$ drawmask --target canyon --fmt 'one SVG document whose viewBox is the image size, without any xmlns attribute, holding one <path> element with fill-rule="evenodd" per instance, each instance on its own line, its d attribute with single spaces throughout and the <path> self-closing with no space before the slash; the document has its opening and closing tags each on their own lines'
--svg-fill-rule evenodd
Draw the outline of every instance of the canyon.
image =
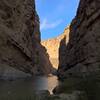
<svg viewBox="0 0 100 100">
<path fill-rule="evenodd" d="M 87 1 L 81 0 L 79 4 L 79 5 L 76 16 L 75 17 L 70 24 L 67 29 L 66 27 L 64 33 L 57 37 L 56 38 L 43 41 L 42 40 L 42 45 L 46 48 L 48 53 L 50 56 L 50 60 L 52 64 L 57 70 L 58 67 L 58 76 L 62 78 L 62 77 L 73 76 L 77 76 L 75 75 L 82 76 L 86 74 L 84 73 L 88 74 L 92 73 L 97 72 L 100 70 L 100 55 L 99 57 L 100 49 L 99 33 L 100 31 L 100 1 L 98 0 L 85 0 Z"/>
<path fill-rule="evenodd" d="M 27 91 L 27 88 L 25 92 L 25 90 L 30 84 L 26 85 L 28 84 L 26 83 L 31 81 L 23 81 L 22 88 L 23 88 L 24 83 L 26 84 L 24 89 L 22 89 L 22 91 L 24 90 L 25 94 L 20 95 L 25 98 L 24 99 L 30 96 L 30 95 L 34 98 L 37 100 L 93 100 L 100 100 L 100 54 L 100 0 L 80 0 L 76 16 L 75 17 L 72 21 L 69 26 L 65 28 L 64 32 L 60 35 L 58 37 L 42 41 L 41 39 L 40 24 L 40 20 L 38 15 L 36 11 L 35 2 L 35 0 L 0 0 L 0 80 L 4 80 L 23 79 L 25 78 L 30 79 L 30 77 L 35 76 L 47 76 L 57 69 L 56 74 L 58 77 L 60 81 L 58 86 L 53 90 L 54 95 L 50 95 L 50 94 L 47 90 L 43 91 L 39 91 L 39 92 L 36 97 L 33 94 L 33 84 L 34 82 L 30 85 L 32 85 L 31 90 L 32 96 L 30 92 L 26 95 Z M 11 93 L 11 91 L 5 91 L 7 92 L 7 96 L 11 95 L 15 99 L 14 95 L 18 92 L 19 95 L 20 93 L 17 89 L 17 91 L 13 96 Z M 13 81 L 8 81 L 8 83 L 4 82 L 7 86 L 12 84 L 10 83 L 12 83 L 17 87 L 15 83 L 17 82 Z M 42 84 L 42 83 L 40 79 L 39 84 L 43 85 L 46 83 Z M 54 78 L 54 81 L 59 81 Z M 48 77 L 52 79 L 52 76 Z M 2 88 L 1 82 L 0 84 L 1 88 Z M 16 98 L 19 96 L 17 94 Z M 5 94 L 4 92 L 4 96 L 5 98 Z"/>
<path fill-rule="evenodd" d="M 81 0 L 75 17 L 69 26 L 65 28 L 64 32 L 60 35 L 58 37 L 43 41 L 41 41 L 40 23 L 38 14 L 37 14 L 35 6 L 35 1 L 33 0 L 20 0 L 12 2 L 11 0 L 1 0 L 0 3 L 0 23 L 1 21 L 0 28 L 0 77 L 10 77 L 31 76 L 35 74 L 39 75 L 40 74 L 47 74 L 51 73 L 54 69 L 54 68 L 58 69 L 58 73 L 60 77 L 65 76 L 72 75 L 72 73 L 81 73 L 79 74 L 86 73 L 90 73 L 95 71 L 99 71 L 100 61 L 99 63 L 100 55 L 99 57 L 100 48 L 99 44 L 100 20 L 100 4 L 99 0 L 92 0 L 94 1 L 86 0 L 87 1 Z"/>
</svg>

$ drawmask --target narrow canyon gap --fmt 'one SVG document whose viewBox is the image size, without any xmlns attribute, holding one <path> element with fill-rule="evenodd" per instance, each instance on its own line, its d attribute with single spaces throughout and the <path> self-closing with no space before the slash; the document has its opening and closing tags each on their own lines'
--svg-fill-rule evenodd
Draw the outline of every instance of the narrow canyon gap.
<svg viewBox="0 0 100 100">
<path fill-rule="evenodd" d="M 47 4 L 46 3 L 47 1 L 46 0 L 42 1 L 44 2 L 36 0 L 37 10 L 39 12 L 40 18 L 41 31 L 42 39 L 41 43 L 47 50 L 47 54 L 48 52 L 50 59 L 49 57 L 51 64 L 52 64 L 54 68 L 58 69 L 58 68 L 62 63 L 64 66 L 65 60 L 64 62 L 65 58 L 65 54 L 66 56 L 65 52 L 67 44 L 69 40 L 70 25 L 71 21 L 74 17 L 76 15 L 77 7 L 78 9 L 79 0 L 75 0 L 69 1 L 66 0 L 60 1 L 59 2 L 56 0 L 54 2 L 51 0 L 50 2 L 49 0 Z M 55 26 L 56 22 L 57 24 L 56 20 L 60 20 L 58 19 L 62 19 L 62 22 L 60 23 L 55 27 L 50 28 L 49 26 Z M 62 42 L 65 37 L 65 43 L 61 43 L 61 40 Z M 56 12 L 56 15 L 52 13 Z M 48 10 L 50 13 L 47 12 L 47 8 Z M 54 20 L 52 19 L 55 19 L 55 22 Z M 44 39 L 47 38 L 46 40 Z M 58 30 L 59 28 L 59 32 Z"/>
</svg>

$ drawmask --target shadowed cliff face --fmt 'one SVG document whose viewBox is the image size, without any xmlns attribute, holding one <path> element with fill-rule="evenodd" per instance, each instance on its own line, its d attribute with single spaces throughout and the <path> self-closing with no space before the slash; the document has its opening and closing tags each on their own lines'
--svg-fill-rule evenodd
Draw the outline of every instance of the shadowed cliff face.
<svg viewBox="0 0 100 100">
<path fill-rule="evenodd" d="M 24 75 L 23 71 L 24 72 L 33 74 L 32 73 L 32 70 L 31 70 L 33 66 L 32 63 L 32 49 L 33 51 L 32 44 L 32 40 L 33 24 L 33 20 L 34 12 L 36 11 L 32 10 L 35 8 L 33 7 L 34 3 L 33 0 L 24 0 L 26 1 L 20 0 L 13 0 L 15 1 L 9 0 L 0 0 L 0 76 L 3 77 L 9 76 L 14 77 L 16 76 L 17 77 L 17 74 L 22 74 L 21 73 Z M 13 74 L 16 73 L 15 75 Z M 22 70 L 23 72 L 21 72 Z M 15 70 L 16 69 L 18 70 Z M 26 75 L 27 77 L 27 74 Z M 19 76 L 21 75 L 18 75 Z"/>
<path fill-rule="evenodd" d="M 59 62 L 58 71 L 60 68 L 61 66 L 61 68 L 65 66 L 65 62 L 66 52 L 66 36 L 61 40 L 59 48 Z"/>
<path fill-rule="evenodd" d="M 81 0 L 79 5 L 76 17 L 73 20 L 70 27 L 69 40 L 69 42 L 67 46 L 66 45 L 66 50 L 65 65 L 60 66 L 59 71 L 60 74 L 63 74 L 60 76 L 67 76 L 69 72 L 70 73 L 76 73 L 81 74 L 87 72 L 87 73 L 91 72 L 98 71 L 100 67 L 100 55 L 99 57 L 100 51 L 100 18 L 100 1 L 98 0 Z"/>
<path fill-rule="evenodd" d="M 40 41 L 39 18 L 36 12 L 35 7 L 35 1 L 33 0 L 0 0 L 0 78 L 13 78 L 22 77 L 31 76 L 31 74 L 34 74 L 34 65 L 35 67 L 34 60 L 37 59 L 33 57 L 38 54 L 36 53 L 35 49 L 38 48 L 33 45 L 36 44 L 37 44 L 41 47 L 38 49 L 43 49 L 41 46 Z M 40 64 L 40 66 L 42 70 L 44 66 L 43 65 L 41 66 Z M 43 55 L 45 55 L 45 51 L 41 50 L 43 51 Z M 50 72 L 50 69 L 48 69 L 48 72 Z M 43 59 L 45 59 L 44 57 Z M 42 57 L 41 58 L 42 60 Z"/>
<path fill-rule="evenodd" d="M 34 74 L 39 75 L 45 75 L 43 74 L 47 75 L 50 74 L 53 70 L 52 65 L 49 60 L 49 56 L 47 52 L 47 51 L 44 46 L 41 45 L 41 38 L 40 34 L 41 36 L 40 29 L 40 24 L 39 17 L 36 11 L 35 10 L 34 23 L 34 28 L 32 37 L 33 45 L 33 52 L 32 56 L 33 68 L 32 70 Z"/>
</svg>

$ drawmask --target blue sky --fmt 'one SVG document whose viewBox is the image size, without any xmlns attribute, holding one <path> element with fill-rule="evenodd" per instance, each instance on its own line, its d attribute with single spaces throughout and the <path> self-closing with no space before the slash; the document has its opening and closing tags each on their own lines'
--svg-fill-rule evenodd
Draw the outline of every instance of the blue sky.
<svg viewBox="0 0 100 100">
<path fill-rule="evenodd" d="M 70 24 L 70 23 L 75 16 L 76 14 L 77 9 L 79 2 L 79 0 L 35 0 L 36 2 L 36 6 L 37 12 L 40 18 L 40 23 L 41 35 L 41 39 L 44 40 L 55 37 L 62 33 L 63 32 L 65 27 Z"/>
</svg>

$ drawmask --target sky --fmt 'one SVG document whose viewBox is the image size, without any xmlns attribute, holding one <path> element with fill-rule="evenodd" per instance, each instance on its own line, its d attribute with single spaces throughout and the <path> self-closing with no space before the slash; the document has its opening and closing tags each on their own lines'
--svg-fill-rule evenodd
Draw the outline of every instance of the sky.
<svg viewBox="0 0 100 100">
<path fill-rule="evenodd" d="M 41 38 L 43 40 L 47 40 L 47 39 L 56 37 L 62 33 L 63 33 L 63 32 L 65 28 L 66 27 L 70 24 L 73 18 L 75 17 L 79 2 L 79 0 L 35 0 L 36 2 L 36 9 L 38 14 L 40 18 L 40 22 Z"/>
</svg>

